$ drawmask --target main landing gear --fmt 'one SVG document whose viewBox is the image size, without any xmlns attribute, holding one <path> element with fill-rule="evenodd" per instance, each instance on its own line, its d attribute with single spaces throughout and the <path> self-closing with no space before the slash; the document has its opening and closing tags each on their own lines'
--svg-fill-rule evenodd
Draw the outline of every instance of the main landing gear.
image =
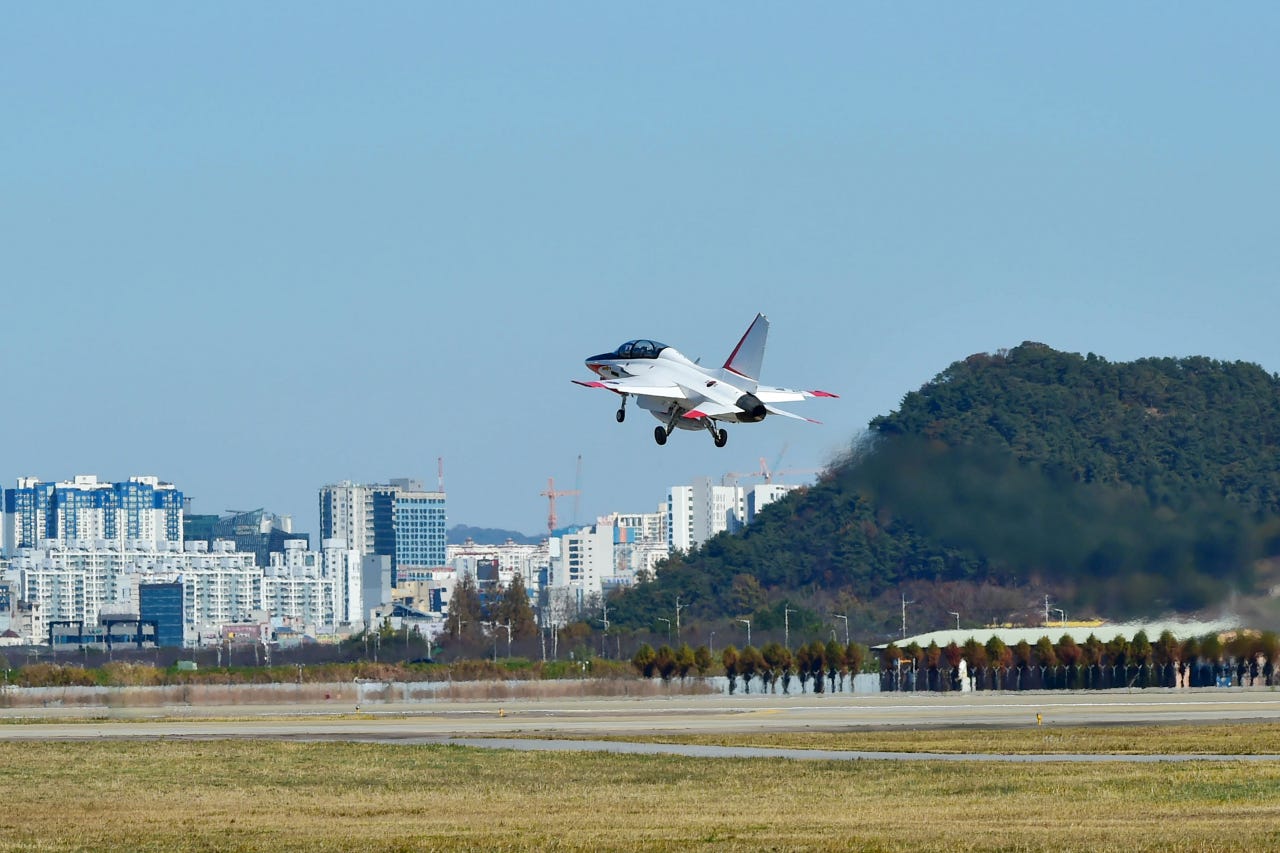
<svg viewBox="0 0 1280 853">
<path fill-rule="evenodd" d="M 682 412 L 679 408 L 673 407 L 667 414 L 667 422 L 665 426 L 661 426 L 655 427 L 654 435 L 656 443 L 660 446 L 665 445 L 669 436 L 682 416 Z"/>
<path fill-rule="evenodd" d="M 715 421 L 708 418 L 703 420 L 703 425 L 711 435 L 715 446 L 722 447 L 726 446 L 728 435 L 725 429 L 716 427 Z M 655 442 L 660 446 L 665 445 L 674 427 L 674 417 L 668 426 L 657 426 L 654 430 Z"/>
<path fill-rule="evenodd" d="M 625 409 L 627 397 L 624 394 L 620 407 L 617 411 L 615 416 L 618 423 L 623 423 L 625 419 Z"/>
<path fill-rule="evenodd" d="M 722 428 L 717 429 L 714 421 L 708 418 L 704 423 L 705 427 L 712 435 L 714 445 L 717 447 L 724 447 L 727 442 L 727 431 Z"/>
</svg>

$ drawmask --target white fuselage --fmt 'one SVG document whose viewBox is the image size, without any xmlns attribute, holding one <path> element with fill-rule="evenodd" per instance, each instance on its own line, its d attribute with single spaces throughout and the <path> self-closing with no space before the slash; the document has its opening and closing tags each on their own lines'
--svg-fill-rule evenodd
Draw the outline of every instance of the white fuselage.
<svg viewBox="0 0 1280 853">
<path fill-rule="evenodd" d="M 678 385 L 685 395 L 679 397 L 636 394 L 636 404 L 664 423 L 669 423 L 675 410 L 679 409 L 681 415 L 697 409 L 699 404 L 705 402 L 728 402 L 740 405 L 746 400 L 745 412 L 717 414 L 714 419 L 732 422 L 754 422 L 763 419 L 765 413 L 762 405 L 750 395 L 756 383 L 750 379 L 723 368 L 707 369 L 693 362 L 673 347 L 667 346 L 660 351 L 656 357 L 627 359 L 594 357 L 587 360 L 587 366 L 600 377 L 606 379 L 630 378 L 634 381 L 650 383 L 655 386 Z M 680 417 L 673 424 L 678 428 L 690 430 L 704 429 L 701 419 Z"/>
</svg>

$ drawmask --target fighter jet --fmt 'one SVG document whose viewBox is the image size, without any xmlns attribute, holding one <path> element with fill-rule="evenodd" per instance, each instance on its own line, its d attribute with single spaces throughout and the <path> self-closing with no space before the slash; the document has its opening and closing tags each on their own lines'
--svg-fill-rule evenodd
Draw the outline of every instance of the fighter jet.
<svg viewBox="0 0 1280 853">
<path fill-rule="evenodd" d="M 704 368 L 672 347 L 646 338 L 627 341 L 615 350 L 586 358 L 585 365 L 600 378 L 591 381 L 571 380 L 581 386 L 611 390 L 623 398 L 615 416 L 618 423 L 625 421 L 627 400 L 634 395 L 638 405 L 660 421 L 653 434 L 658 445 L 665 445 L 674 428 L 709 431 L 717 448 L 727 444 L 727 432 L 719 422 L 756 423 L 773 414 L 815 423 L 819 422 L 777 408 L 772 404 L 802 400 L 811 397 L 837 397 L 830 392 L 815 390 L 796 390 L 765 385 L 758 383 L 770 321 L 759 313 L 721 368 Z"/>
</svg>

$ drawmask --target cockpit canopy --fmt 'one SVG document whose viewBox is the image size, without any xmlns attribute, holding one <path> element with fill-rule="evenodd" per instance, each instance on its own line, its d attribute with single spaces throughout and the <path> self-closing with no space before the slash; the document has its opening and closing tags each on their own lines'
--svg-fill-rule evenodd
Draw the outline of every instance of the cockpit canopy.
<svg viewBox="0 0 1280 853">
<path fill-rule="evenodd" d="M 666 344 L 646 339 L 638 339 L 622 343 L 613 355 L 619 359 L 644 359 L 657 358 L 660 352 L 668 346 Z"/>
</svg>

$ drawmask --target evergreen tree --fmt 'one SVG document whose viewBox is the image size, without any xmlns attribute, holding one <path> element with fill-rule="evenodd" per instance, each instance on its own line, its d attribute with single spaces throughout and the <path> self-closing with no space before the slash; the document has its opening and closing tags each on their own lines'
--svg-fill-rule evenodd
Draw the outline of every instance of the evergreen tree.
<svg viewBox="0 0 1280 853">
<path fill-rule="evenodd" d="M 533 639 L 538 635 L 537 622 L 526 589 L 518 573 L 507 586 L 502 589 L 493 607 L 493 619 L 496 623 L 510 626 L 511 638 L 514 642 Z"/>
</svg>

